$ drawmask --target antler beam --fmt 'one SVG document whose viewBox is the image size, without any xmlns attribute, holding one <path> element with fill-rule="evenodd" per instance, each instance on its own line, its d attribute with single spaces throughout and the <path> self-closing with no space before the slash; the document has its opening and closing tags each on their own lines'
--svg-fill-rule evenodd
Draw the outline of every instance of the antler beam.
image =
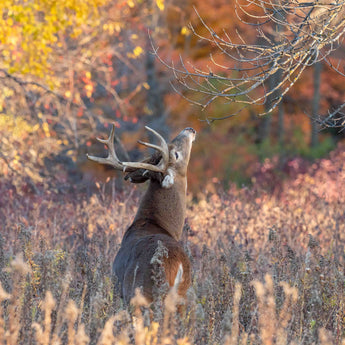
<svg viewBox="0 0 345 345">
<path fill-rule="evenodd" d="M 109 135 L 108 139 L 103 139 L 97 138 L 98 141 L 104 144 L 108 147 L 108 156 L 105 158 L 93 156 L 87 154 L 87 158 L 98 163 L 102 164 L 106 164 L 111 166 L 118 170 L 122 170 L 124 172 L 130 172 L 134 171 L 138 169 L 143 169 L 151 171 L 164 173 L 167 169 L 169 160 L 169 151 L 168 146 L 165 140 L 161 135 L 151 128 L 147 126 L 144 127 L 153 134 L 159 141 L 159 145 L 157 145 L 141 141 L 139 143 L 147 147 L 153 148 L 161 153 L 162 157 L 160 161 L 157 165 L 141 162 L 123 162 L 119 160 L 116 153 L 114 145 L 115 133 L 115 125 L 113 124 L 110 135 Z"/>
</svg>

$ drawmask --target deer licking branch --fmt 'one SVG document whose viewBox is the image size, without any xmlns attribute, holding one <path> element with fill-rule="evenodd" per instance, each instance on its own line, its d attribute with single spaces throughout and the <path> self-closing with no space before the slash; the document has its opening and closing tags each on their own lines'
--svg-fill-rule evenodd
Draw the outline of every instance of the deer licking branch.
<svg viewBox="0 0 345 345">
<path fill-rule="evenodd" d="M 193 128 L 186 128 L 168 145 L 161 135 L 149 127 L 144 127 L 158 139 L 159 145 L 139 141 L 139 143 L 156 150 L 152 156 L 142 162 L 123 162 L 118 159 L 114 146 L 114 125 L 107 140 L 97 139 L 108 147 L 108 157 L 102 158 L 88 155 L 89 159 L 99 163 L 109 165 L 126 173 L 125 179 L 133 183 L 142 183 L 148 180 L 149 184 L 148 188 L 140 203 L 138 210 L 133 222 L 126 231 L 122 240 L 121 246 L 115 258 L 113 265 L 113 272 L 116 276 L 119 283 L 121 295 L 128 305 L 135 294 L 135 289 L 139 288 L 149 304 L 154 300 L 154 268 L 152 259 L 159 245 L 163 245 L 166 249 L 168 254 L 162 258 L 162 265 L 164 269 L 165 279 L 170 287 L 176 289 L 179 296 L 184 297 L 191 282 L 191 264 L 179 241 L 181 237 L 185 219 L 187 182 L 187 171 L 192 145 L 195 138 L 196 132 Z"/>
</svg>

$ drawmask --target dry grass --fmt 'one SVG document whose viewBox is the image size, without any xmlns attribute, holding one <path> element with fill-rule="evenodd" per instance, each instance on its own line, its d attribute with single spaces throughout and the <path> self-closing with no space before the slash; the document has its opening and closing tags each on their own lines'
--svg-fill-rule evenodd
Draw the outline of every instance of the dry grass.
<svg viewBox="0 0 345 345">
<path fill-rule="evenodd" d="M 90 196 L 80 192 L 76 193 L 54 194 L 43 186 L 33 194 L 13 184 L 9 177 L 0 179 L 0 216 L 1 220 L 0 255 L 0 344 L 174 344 L 345 344 L 345 250 L 345 186 L 344 150 L 340 148 L 328 158 L 311 165 L 303 175 L 294 167 L 296 174 L 284 181 L 275 178 L 268 161 L 262 166 L 254 187 L 240 190 L 232 187 L 227 191 L 220 189 L 216 192 L 200 195 L 198 201 L 190 200 L 184 239 L 193 264 L 193 285 L 188 294 L 185 310 L 176 315 L 175 297 L 171 295 L 154 309 L 146 308 L 140 295 L 136 296 L 133 310 L 127 311 L 113 288 L 111 265 L 123 234 L 135 213 L 140 193 L 125 191 L 114 196 L 105 195 L 102 190 Z M 276 188 L 266 188 L 273 180 Z"/>
</svg>

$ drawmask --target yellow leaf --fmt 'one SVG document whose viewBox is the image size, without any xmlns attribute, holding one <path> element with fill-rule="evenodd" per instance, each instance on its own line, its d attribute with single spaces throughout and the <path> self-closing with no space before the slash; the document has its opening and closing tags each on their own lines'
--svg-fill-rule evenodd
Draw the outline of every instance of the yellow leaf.
<svg viewBox="0 0 345 345">
<path fill-rule="evenodd" d="M 121 30 L 121 24 L 117 23 L 115 25 L 115 30 L 116 32 L 120 32 Z"/>
<path fill-rule="evenodd" d="M 49 126 L 45 121 L 42 125 L 43 129 L 44 132 L 47 138 L 51 137 L 50 136 L 50 133 Z"/>
<path fill-rule="evenodd" d="M 40 125 L 38 124 L 37 124 L 33 126 L 33 132 L 35 132 L 39 129 Z"/>
<path fill-rule="evenodd" d="M 156 4 L 158 8 L 162 11 L 164 10 L 164 0 L 156 0 Z"/>
<path fill-rule="evenodd" d="M 145 82 L 141 85 L 147 90 L 151 89 L 150 88 L 149 84 L 146 82 Z"/>
<path fill-rule="evenodd" d="M 188 27 L 184 26 L 181 28 L 181 34 L 184 35 L 189 35 L 190 33 L 190 29 L 189 31 Z"/>
<path fill-rule="evenodd" d="M 135 57 L 139 57 L 143 52 L 143 49 L 139 46 L 137 46 L 133 51 Z"/>
</svg>

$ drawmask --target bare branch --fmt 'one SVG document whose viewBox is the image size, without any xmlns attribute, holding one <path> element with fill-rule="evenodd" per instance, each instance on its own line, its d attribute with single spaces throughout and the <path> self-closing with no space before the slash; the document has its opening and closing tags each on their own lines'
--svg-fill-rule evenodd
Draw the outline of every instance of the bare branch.
<svg viewBox="0 0 345 345">
<path fill-rule="evenodd" d="M 190 25 L 191 32 L 201 41 L 205 42 L 214 48 L 215 53 L 210 54 L 209 65 L 203 69 L 186 62 L 181 56 L 179 66 L 166 62 L 159 56 L 157 48 L 152 45 L 154 53 L 162 64 L 173 72 L 177 85 L 173 86 L 182 96 L 192 103 L 200 106 L 205 109 L 216 100 L 222 98 L 227 102 L 243 104 L 240 111 L 249 106 L 263 106 L 270 95 L 270 104 L 263 110 L 259 109 L 259 115 L 266 115 L 276 108 L 284 96 L 301 76 L 305 69 L 319 61 L 324 60 L 337 71 L 338 67 L 332 65 L 328 57 L 339 45 L 339 41 L 345 30 L 345 0 L 322 0 L 307 2 L 300 0 L 236 0 L 235 12 L 238 18 L 244 23 L 253 27 L 256 34 L 248 38 L 244 37 L 238 32 L 223 32 L 219 34 L 205 22 L 195 8 L 198 19 L 207 32 L 207 36 L 199 34 L 194 27 Z M 266 89 L 265 85 L 270 77 L 279 71 L 280 79 L 272 89 Z M 343 107 L 338 110 L 332 111 L 327 117 L 327 124 Z M 218 118 L 219 120 L 239 114 L 238 107 L 234 113 Z M 182 91 L 177 88 L 178 83 L 182 87 Z M 250 20 L 243 20 L 244 16 Z M 225 56 L 227 62 L 223 63 Z M 276 95 L 272 101 L 272 95 Z M 209 121 L 217 120 L 213 118 Z"/>
</svg>

